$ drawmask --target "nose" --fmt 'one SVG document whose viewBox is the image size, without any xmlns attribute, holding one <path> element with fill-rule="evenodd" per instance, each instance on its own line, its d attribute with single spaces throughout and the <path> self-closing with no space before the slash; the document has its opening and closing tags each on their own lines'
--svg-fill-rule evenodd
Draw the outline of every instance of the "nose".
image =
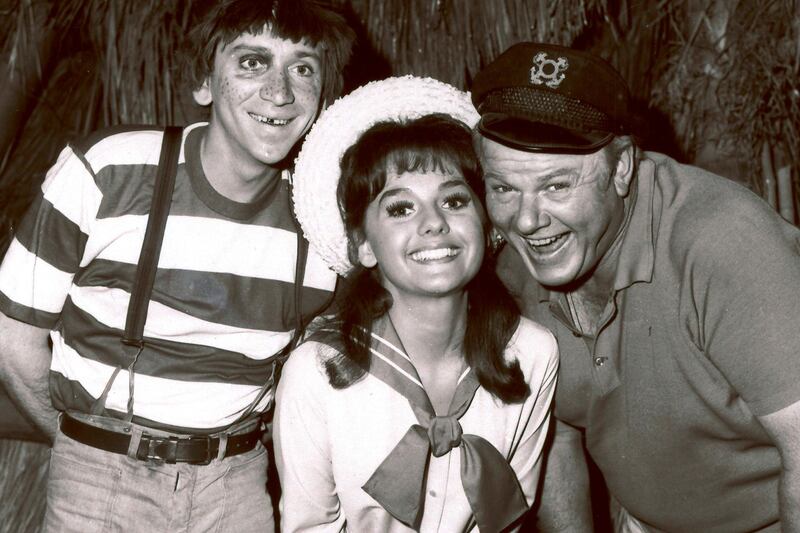
<svg viewBox="0 0 800 533">
<path fill-rule="evenodd" d="M 262 99 L 270 101 L 276 105 L 282 106 L 292 103 L 294 99 L 290 78 L 288 73 L 281 69 L 273 69 L 267 76 L 260 90 L 260 95 Z"/>
<path fill-rule="evenodd" d="M 450 228 L 444 215 L 435 207 L 425 209 L 422 213 L 422 218 L 419 230 L 419 235 L 438 234 L 444 234 L 449 233 Z"/>
<path fill-rule="evenodd" d="M 543 207 L 541 200 L 535 194 L 524 194 L 517 210 L 514 222 L 515 228 L 518 233 L 522 235 L 532 235 L 538 230 L 549 225 L 551 221 L 548 213 Z"/>
</svg>

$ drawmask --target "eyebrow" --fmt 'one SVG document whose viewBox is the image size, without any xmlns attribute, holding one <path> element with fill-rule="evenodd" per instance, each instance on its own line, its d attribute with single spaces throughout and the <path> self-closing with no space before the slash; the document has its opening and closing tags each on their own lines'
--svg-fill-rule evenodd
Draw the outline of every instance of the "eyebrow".
<svg viewBox="0 0 800 533">
<path fill-rule="evenodd" d="M 257 53 L 271 57 L 274 55 L 271 49 L 263 46 L 244 44 L 237 44 L 232 49 L 233 52 L 248 51 Z M 298 59 L 302 59 L 311 58 L 321 63 L 321 58 L 316 52 L 303 50 L 295 53 L 295 57 Z"/>
<path fill-rule="evenodd" d="M 401 193 L 410 191 L 410 188 L 406 187 L 397 187 L 383 191 L 378 197 L 378 203 L 381 203 L 385 200 L 401 194 Z M 461 186 L 469 187 L 468 183 L 462 179 L 453 179 L 442 182 L 438 187 L 439 191 L 450 189 Z"/>
<path fill-rule="evenodd" d="M 565 177 L 575 177 L 577 173 L 574 169 L 566 167 L 555 169 L 545 174 L 534 176 L 537 181 L 548 181 L 555 178 Z M 488 171 L 484 173 L 484 179 L 494 179 L 499 181 L 506 182 L 506 180 L 501 173 Z"/>
</svg>

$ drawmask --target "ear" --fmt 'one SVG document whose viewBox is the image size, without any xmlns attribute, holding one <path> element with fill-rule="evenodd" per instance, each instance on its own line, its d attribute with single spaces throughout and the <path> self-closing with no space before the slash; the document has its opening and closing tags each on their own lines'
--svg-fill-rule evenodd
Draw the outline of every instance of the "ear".
<svg viewBox="0 0 800 533">
<path fill-rule="evenodd" d="M 361 244 L 358 245 L 358 260 L 360 264 L 366 268 L 374 268 L 377 264 L 377 260 L 371 247 L 368 241 L 364 239 Z"/>
<path fill-rule="evenodd" d="M 202 85 L 194 90 L 193 91 L 193 95 L 195 102 L 199 105 L 203 106 L 207 106 L 211 104 L 213 100 L 213 97 L 209 87 L 209 80 L 210 79 L 206 78 Z"/>
<path fill-rule="evenodd" d="M 614 185 L 617 193 L 620 198 L 624 198 L 628 195 L 635 168 L 634 162 L 635 160 L 635 149 L 630 140 L 625 147 L 620 151 L 617 160 L 614 176 Z"/>
</svg>

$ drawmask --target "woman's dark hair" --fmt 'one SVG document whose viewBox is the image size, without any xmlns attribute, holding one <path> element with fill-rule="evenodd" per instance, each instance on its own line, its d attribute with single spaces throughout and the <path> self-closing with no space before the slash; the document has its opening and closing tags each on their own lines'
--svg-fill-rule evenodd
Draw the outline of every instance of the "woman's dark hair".
<svg viewBox="0 0 800 533">
<path fill-rule="evenodd" d="M 407 172 L 447 171 L 460 172 L 478 197 L 483 199 L 483 184 L 480 165 L 473 148 L 470 130 L 463 124 L 445 115 L 434 114 L 402 122 L 382 122 L 371 127 L 345 153 L 341 162 L 341 177 L 337 192 L 339 207 L 348 237 L 349 256 L 355 268 L 344 280 L 342 291 L 337 299 L 338 313 L 321 328 L 327 331 L 327 340 L 341 350 L 341 355 L 326 361 L 326 369 L 331 385 L 336 388 L 345 388 L 362 378 L 368 372 L 370 357 L 369 349 L 373 322 L 384 315 L 392 305 L 391 295 L 381 284 L 377 270 L 360 267 L 357 256 L 357 248 L 364 238 L 364 221 L 367 208 L 383 189 L 389 171 L 399 174 Z M 468 309 L 464 348 L 466 362 L 475 372 L 481 386 L 506 403 L 520 402 L 530 393 L 517 361 L 508 364 L 504 358 L 504 350 L 518 325 L 519 309 L 495 274 L 493 258 L 487 255 L 478 273 L 467 285 Z M 488 223 L 484 221 L 485 233 L 488 233 Z"/>
</svg>

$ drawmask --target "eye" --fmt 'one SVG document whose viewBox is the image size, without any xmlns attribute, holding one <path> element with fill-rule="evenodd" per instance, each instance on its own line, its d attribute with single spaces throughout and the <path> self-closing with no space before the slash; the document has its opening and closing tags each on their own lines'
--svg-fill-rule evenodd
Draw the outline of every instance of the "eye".
<svg viewBox="0 0 800 533">
<path fill-rule="evenodd" d="M 500 183 L 492 182 L 490 186 L 490 190 L 495 193 L 500 194 L 504 193 L 508 193 L 512 191 L 512 189 L 510 186 Z"/>
<path fill-rule="evenodd" d="M 388 215 L 393 218 L 397 218 L 406 216 L 410 215 L 413 211 L 413 204 L 408 201 L 396 201 L 386 206 L 385 210 Z"/>
<path fill-rule="evenodd" d="M 260 57 L 256 56 L 246 56 L 240 60 L 240 66 L 244 69 L 250 71 L 257 70 L 265 65 L 265 62 Z"/>
<path fill-rule="evenodd" d="M 302 77 L 310 77 L 315 73 L 315 69 L 311 66 L 307 64 L 299 64 L 292 68 L 296 73 Z"/>
<path fill-rule="evenodd" d="M 472 199 L 470 195 L 464 192 L 454 193 L 446 196 L 442 204 L 444 208 L 452 210 L 457 210 L 466 207 L 471 203 Z"/>
<path fill-rule="evenodd" d="M 546 190 L 550 192 L 558 192 L 563 191 L 567 189 L 571 186 L 570 182 L 564 181 L 555 182 L 551 183 L 546 186 Z"/>
</svg>

